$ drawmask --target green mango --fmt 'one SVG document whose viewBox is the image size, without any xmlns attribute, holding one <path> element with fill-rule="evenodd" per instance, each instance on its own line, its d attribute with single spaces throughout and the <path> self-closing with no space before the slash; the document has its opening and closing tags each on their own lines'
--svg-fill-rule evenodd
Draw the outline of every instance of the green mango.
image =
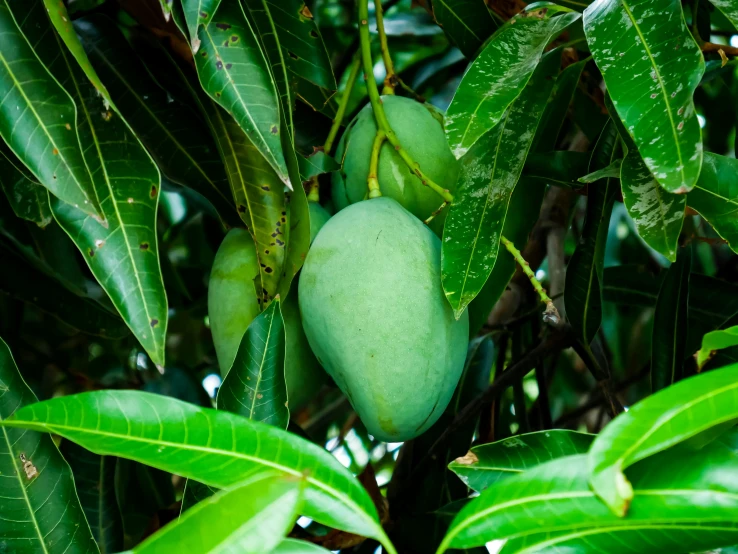
<svg viewBox="0 0 738 554">
<path fill-rule="evenodd" d="M 443 127 L 443 117 L 433 106 L 398 96 L 381 96 L 388 120 L 403 147 L 429 177 L 442 187 L 455 192 L 460 165 L 449 148 Z M 357 115 L 347 128 L 337 147 L 336 159 L 342 163 L 341 170 L 332 174 L 332 200 L 337 211 L 366 198 L 371 151 L 377 128 L 371 105 L 367 104 Z M 440 207 L 443 201 L 437 193 L 423 184 L 389 143 L 385 142 L 381 148 L 378 169 L 378 180 L 383 196 L 393 198 L 418 218 L 424 220 Z M 436 234 L 441 236 L 447 208 L 428 225 Z"/>
<path fill-rule="evenodd" d="M 208 294 L 208 308 L 211 331 L 222 376 L 226 375 L 232 365 L 242 338 L 247 328 L 260 311 L 256 290 L 259 274 L 255 245 L 249 233 L 242 229 L 232 229 L 226 236 L 216 255 L 211 273 Z M 300 319 L 296 292 L 291 292 L 281 306 L 286 335 L 285 373 L 290 410 L 297 410 L 304 406 L 327 380 L 327 376 L 318 363 L 307 342 Z"/>
<path fill-rule="evenodd" d="M 391 198 L 383 197 L 353 204 L 328 220 L 309 251 L 300 277 L 299 302 L 305 334 L 319 361 L 346 395 L 370 433 L 380 440 L 392 442 L 408 440 L 421 434 L 437 420 L 449 402 L 462 372 L 468 344 L 468 316 L 466 311 L 457 322 L 442 289 L 440 271 L 441 242 L 426 226 Z"/>
</svg>

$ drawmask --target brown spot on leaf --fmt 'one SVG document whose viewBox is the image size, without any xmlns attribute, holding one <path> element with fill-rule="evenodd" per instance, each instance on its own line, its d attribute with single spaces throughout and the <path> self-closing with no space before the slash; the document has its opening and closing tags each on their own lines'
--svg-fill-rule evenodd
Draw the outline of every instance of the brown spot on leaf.
<svg viewBox="0 0 738 554">
<path fill-rule="evenodd" d="M 23 452 L 19 456 L 20 460 L 23 464 L 23 468 L 26 475 L 27 479 L 31 480 L 39 475 L 39 473 L 37 469 L 29 458 L 28 460 Z"/>
<path fill-rule="evenodd" d="M 141 243 L 139 247 L 141 251 L 147 251 L 149 248 L 149 244 L 145 242 L 143 243 Z"/>
<path fill-rule="evenodd" d="M 227 65 L 225 66 L 227 70 L 230 70 L 232 68 L 232 64 L 231 63 L 227 63 L 229 64 L 225 64 Z"/>
<path fill-rule="evenodd" d="M 233 34 L 230 38 L 230 41 L 234 43 L 238 42 L 239 38 L 238 36 L 234 35 Z"/>
<path fill-rule="evenodd" d="M 312 19 L 313 15 L 312 14 L 307 6 L 304 3 L 299 13 L 303 17 L 307 18 L 308 19 Z"/>
<path fill-rule="evenodd" d="M 290 51 L 288 51 L 288 55 L 293 59 L 297 60 L 300 58 L 297 55 Z"/>
<path fill-rule="evenodd" d="M 222 70 L 223 68 L 223 64 L 221 60 L 218 60 L 216 63 L 216 69 L 218 70 Z"/>
<path fill-rule="evenodd" d="M 284 242 L 279 240 L 280 239 L 276 239 L 277 244 L 280 246 L 284 246 L 285 244 Z"/>
<path fill-rule="evenodd" d="M 277 133 L 278 135 L 278 127 L 275 125 L 273 125 L 270 130 L 272 134 L 276 135 Z"/>
<path fill-rule="evenodd" d="M 157 197 L 157 187 L 154 185 L 152 185 L 150 191 L 150 196 L 152 199 Z"/>
<path fill-rule="evenodd" d="M 151 319 L 150 325 L 152 329 L 153 328 L 157 326 L 159 322 L 157 319 Z"/>
<path fill-rule="evenodd" d="M 95 253 L 93 249 L 91 248 L 89 249 L 88 250 L 88 254 L 90 257 L 94 257 L 95 255 Z"/>
<path fill-rule="evenodd" d="M 311 30 L 310 33 L 309 33 L 312 38 L 319 38 L 319 34 L 314 30 Z"/>
<path fill-rule="evenodd" d="M 53 155 L 55 155 L 55 156 L 59 154 L 59 150 L 56 148 L 55 147 L 52 151 Z"/>
<path fill-rule="evenodd" d="M 244 213 L 246 212 L 246 208 L 244 205 L 240 205 L 237 207 L 237 211 L 240 213 Z"/>
<path fill-rule="evenodd" d="M 478 463 L 479 461 L 478 457 L 471 451 L 468 451 L 466 455 L 456 458 L 455 462 L 462 465 L 472 465 Z"/>
<path fill-rule="evenodd" d="M 208 54 L 207 55 L 207 51 L 203 50 L 201 52 L 201 57 L 206 58 Z"/>
<path fill-rule="evenodd" d="M 271 190 L 269 186 L 267 185 L 263 185 L 262 184 L 261 189 L 265 191 L 269 191 Z"/>
<path fill-rule="evenodd" d="M 215 94 L 216 98 L 220 98 L 222 93 L 220 92 L 216 92 Z"/>
<path fill-rule="evenodd" d="M 71 130 L 71 126 L 68 122 L 67 124 L 66 122 L 65 127 L 67 130 Z"/>
<path fill-rule="evenodd" d="M 264 272 L 265 270 L 265 273 L 269 274 L 273 273 L 273 268 L 269 267 L 265 267 Z"/>
<path fill-rule="evenodd" d="M 206 19 L 208 18 L 208 14 L 205 12 L 201 10 L 199 14 L 201 19 Z"/>
<path fill-rule="evenodd" d="M 231 28 L 232 27 L 230 24 L 226 23 L 216 23 L 216 27 L 219 29 L 223 30 L 227 30 Z"/>
</svg>

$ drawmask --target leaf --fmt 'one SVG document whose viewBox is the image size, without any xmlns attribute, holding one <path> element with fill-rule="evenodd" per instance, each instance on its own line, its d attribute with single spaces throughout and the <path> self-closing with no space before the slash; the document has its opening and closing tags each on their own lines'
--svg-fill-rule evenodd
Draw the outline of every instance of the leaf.
<svg viewBox="0 0 738 554">
<path fill-rule="evenodd" d="M 473 0 L 435 0 L 432 5 L 434 19 L 443 28 L 446 33 L 467 58 L 473 59 L 488 37 L 498 28 L 484 3 Z"/>
<path fill-rule="evenodd" d="M 99 552 L 80 505 L 71 471 L 49 434 L 3 427 L 0 439 L 0 474 L 3 478 L 2 493 L 3 498 L 0 504 L 0 535 L 3 547 L 14 554 L 36 554 L 40 551 L 48 554 L 75 553 L 95 553 Z M 16 366 L 8 346 L 0 338 L 0 424 L 25 406 L 35 403 L 36 397 L 24 381 Z"/>
<path fill-rule="evenodd" d="M 119 339 L 128 335 L 128 330 L 122 320 L 91 298 L 79 295 L 71 290 L 48 268 L 37 267 L 7 246 L 4 241 L 0 241 L 0 264 L 5 270 L 0 272 L 0 291 L 14 298 L 31 304 L 68 325 L 85 333 L 106 338 Z"/>
<path fill-rule="evenodd" d="M 596 438 L 588 455 L 591 486 L 600 498 L 620 517 L 626 513 L 633 497 L 633 488 L 622 472 L 636 462 L 664 450 L 713 427 L 738 417 L 738 404 L 735 400 L 738 389 L 738 363 L 683 380 L 652 395 L 639 402 L 613 420 Z"/>
<path fill-rule="evenodd" d="M 594 435 L 564 430 L 551 430 L 529 433 L 474 447 L 465 455 L 450 463 L 448 467 L 470 488 L 479 492 L 504 479 L 529 470 L 547 461 L 567 456 L 586 453 L 594 439 Z"/>
<path fill-rule="evenodd" d="M 456 91 L 445 118 L 445 129 L 450 146 L 456 157 L 460 158 L 481 138 L 498 124 L 508 107 L 522 92 L 538 64 L 546 45 L 581 16 L 575 12 L 561 13 L 568 10 L 552 4 L 536 4 L 534 11 L 521 13 L 501 27 L 467 70 Z"/>
<path fill-rule="evenodd" d="M 64 457 L 71 467 L 77 492 L 84 512 L 101 553 L 105 554 L 120 552 L 123 548 L 123 532 L 122 519 L 115 492 L 115 480 L 116 458 L 107 456 L 98 456 L 69 441 L 63 441 L 61 448 Z"/>
<path fill-rule="evenodd" d="M 375 538 L 387 546 L 388 541 L 378 521 L 376 510 L 367 492 L 335 458 L 318 446 L 280 429 L 225 412 L 199 407 L 164 396 L 136 391 L 98 391 L 57 398 L 29 406 L 17 412 L 11 420 L 3 421 L 2 425 L 49 431 L 63 436 L 98 454 L 129 458 L 219 488 L 231 487 L 252 473 L 267 470 L 300 477 L 308 469 L 303 514 L 331 527 Z"/>
<path fill-rule="evenodd" d="M 689 284 L 692 262 L 692 252 L 690 246 L 680 249 L 676 262 L 670 267 L 662 284 L 658 297 L 654 317 L 651 364 L 651 384 L 653 393 L 668 386 L 682 378 L 684 361 L 686 357 L 688 322 Z"/>
<path fill-rule="evenodd" d="M 328 554 L 330 551 L 312 543 L 289 538 L 282 541 L 270 554 Z"/>
<path fill-rule="evenodd" d="M 252 554 L 262 554 L 277 546 L 294 525 L 302 503 L 302 492 L 305 480 L 281 475 L 261 474 L 211 497 L 189 510 L 180 518 L 170 523 L 134 549 L 134 554 L 155 554 L 163 552 L 172 552 L 183 549 L 196 552 L 214 552 Z"/>
<path fill-rule="evenodd" d="M 180 517 L 186 511 L 193 506 L 217 493 L 218 489 L 214 487 L 209 487 L 192 479 L 188 479 L 185 484 L 185 488 L 183 494 L 180 513 Z"/>
<path fill-rule="evenodd" d="M 117 109 L 147 149 L 167 178 L 175 183 L 191 188 L 204 196 L 213 206 L 224 221 L 233 227 L 239 222 L 225 172 L 214 142 L 207 129 L 190 109 L 174 99 L 156 83 L 115 24 L 105 16 L 93 15 L 75 21 L 75 28 L 81 37 L 93 64 L 100 76 L 110 87 L 110 93 Z"/>
<path fill-rule="evenodd" d="M 517 184 L 544 107 L 553 87 L 559 66 L 561 53 L 557 50 L 546 56 L 522 93 L 495 128 L 483 137 L 462 160 L 457 193 L 444 227 L 441 267 L 443 288 L 457 319 L 483 287 L 494 267 L 497 260 L 501 233 L 504 228 L 511 196 Z"/>
<path fill-rule="evenodd" d="M 579 178 L 578 181 L 585 184 L 593 183 L 601 179 L 608 178 L 620 178 L 621 174 L 621 167 L 624 160 L 620 158 L 615 160 L 607 166 Z"/>
<path fill-rule="evenodd" d="M 588 185 L 587 211 L 581 238 L 574 253 L 567 266 L 564 297 L 567 316 L 577 337 L 588 348 L 600 327 L 602 316 L 602 296 L 601 285 L 608 225 L 618 186 L 612 177 Z M 617 141 L 617 131 L 611 120 L 603 131 L 595 147 L 590 164 L 590 172 L 606 167 L 616 160 L 620 152 Z"/>
<path fill-rule="evenodd" d="M 530 153 L 522 174 L 530 181 L 534 181 L 542 185 L 552 185 L 573 188 L 581 188 L 578 178 L 588 171 L 590 154 L 585 152 L 565 151 L 553 151 L 542 153 Z"/>
<path fill-rule="evenodd" d="M 287 298 L 291 284 L 304 262 L 311 243 L 311 234 L 310 211 L 304 186 L 295 186 L 288 198 L 288 215 L 287 220 L 289 228 L 289 238 L 286 247 L 283 275 L 279 287 L 279 293 L 282 298 Z"/>
<path fill-rule="evenodd" d="M 55 43 L 53 29 L 41 1 L 1 0 L 0 5 L 0 29 L 4 46 L 0 55 L 0 134 L 13 152 L 26 165 L 39 181 L 57 197 L 92 215 L 101 213 L 90 176 L 86 168 L 76 131 L 77 113 L 73 100 L 53 76 L 53 66 L 48 69 L 36 54 L 57 55 L 48 48 Z M 18 24 L 17 14 L 22 14 L 22 25 Z M 56 68 L 63 70 L 57 63 Z"/>
<path fill-rule="evenodd" d="M 699 368 L 702 368 L 709 359 L 714 355 L 716 350 L 731 348 L 738 345 L 738 326 L 733 326 L 726 329 L 711 332 L 704 335 L 701 347 L 697 354 L 697 363 Z"/>
<path fill-rule="evenodd" d="M 313 177 L 323 174 L 339 170 L 341 166 L 330 156 L 323 151 L 319 150 L 306 157 L 298 154 L 300 177 L 303 182 L 309 180 Z"/>
<path fill-rule="evenodd" d="M 35 223 L 41 227 L 45 227 L 53 220 L 49 206 L 47 189 L 41 185 L 28 171 L 4 143 L 0 142 L 0 183 L 11 207 L 16 216 Z"/>
<path fill-rule="evenodd" d="M 283 429 L 287 428 L 290 414 L 287 405 L 287 394 L 285 376 L 285 349 L 286 339 L 279 298 L 277 298 L 260 314 L 250 323 L 241 341 L 232 366 L 227 373 L 218 392 L 217 401 L 217 408 L 241 415 L 249 419 L 277 426 Z"/>
<path fill-rule="evenodd" d="M 166 295 L 160 270 L 156 228 L 156 213 L 159 195 L 160 176 L 154 163 L 123 120 L 112 110 L 101 111 L 98 93 L 60 42 L 58 43 L 59 56 L 69 64 L 70 81 L 64 84 L 77 100 L 80 107 L 80 139 L 85 149 L 85 156 L 105 218 L 105 225 L 70 205 L 52 199 L 51 204 L 53 215 L 79 249 L 94 276 L 109 296 L 116 308 L 155 364 L 163 366 L 168 312 Z"/>
<path fill-rule="evenodd" d="M 631 512 L 627 518 L 621 518 L 611 513 L 590 489 L 587 480 L 587 455 L 559 458 L 507 479 L 487 489 L 465 506 L 456 516 L 443 547 L 466 548 L 494 540 L 506 541 L 501 554 L 551 551 L 568 552 L 692 552 L 735 542 L 738 532 L 733 516 L 736 508 L 736 481 L 730 477 L 738 468 L 738 459 L 732 449 L 716 441 L 701 452 L 683 449 L 676 453 L 667 453 L 646 461 L 628 471 L 636 488 Z"/>
<path fill-rule="evenodd" d="M 201 42 L 198 36 L 198 31 L 201 26 L 207 26 L 210 22 L 215 14 L 220 4 L 221 0 L 183 0 L 181 2 L 191 43 L 193 54 L 197 54 Z"/>
<path fill-rule="evenodd" d="M 734 26 L 738 27 L 738 6 L 731 0 L 710 0 L 710 3 L 719 9 L 728 19 Z"/>
<path fill-rule="evenodd" d="M 590 49 L 603 76 L 614 105 L 628 132 L 632 137 L 648 168 L 662 187 L 671 193 L 686 193 L 695 186 L 702 163 L 702 138 L 692 97 L 705 69 L 703 57 L 685 25 L 679 0 L 601 0 L 590 5 L 584 12 L 584 28 Z"/>
<path fill-rule="evenodd" d="M 687 196 L 687 204 L 699 212 L 713 227 L 716 232 L 727 241 L 730 247 L 734 252 L 738 253 L 738 218 L 736 214 L 738 210 L 738 183 L 735 179 L 735 175 L 738 170 L 738 160 L 706 152 L 701 174 L 696 186 Z"/>
<path fill-rule="evenodd" d="M 214 19 L 199 29 L 198 36 L 202 42 L 195 59 L 198 74 L 204 90 L 234 118 L 255 148 L 275 171 L 280 180 L 285 184 L 290 183 L 280 136 L 280 111 L 276 85 L 254 31 L 246 18 L 239 2 L 225 2 L 220 5 Z"/>
</svg>

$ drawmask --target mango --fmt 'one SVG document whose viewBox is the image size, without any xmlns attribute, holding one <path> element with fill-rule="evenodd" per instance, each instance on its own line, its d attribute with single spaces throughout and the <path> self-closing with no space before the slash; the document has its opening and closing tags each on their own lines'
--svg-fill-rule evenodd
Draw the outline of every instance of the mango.
<svg viewBox="0 0 738 554">
<path fill-rule="evenodd" d="M 398 96 L 381 96 L 388 120 L 403 147 L 433 181 L 454 193 L 459 171 L 459 164 L 448 146 L 443 127 L 443 116 L 433 106 Z M 332 200 L 337 211 L 366 198 L 371 151 L 377 128 L 371 105 L 367 104 L 348 126 L 337 148 L 335 159 L 342 162 L 342 170 L 332 173 Z M 423 221 L 441 206 L 443 199 L 416 176 L 389 143 L 385 142 L 381 148 L 378 169 L 378 180 L 383 196 L 392 198 Z M 440 237 L 448 207 L 428 225 Z"/>
<path fill-rule="evenodd" d="M 232 365 L 243 335 L 251 322 L 260 312 L 256 292 L 255 283 L 259 276 L 258 264 L 254 242 L 248 232 L 242 229 L 232 229 L 225 237 L 216 255 L 211 273 L 208 294 L 208 307 L 211 330 L 221 373 L 224 377 Z M 286 339 L 285 372 L 289 406 L 291 410 L 297 410 L 304 406 L 327 380 L 327 376 L 318 363 L 307 342 L 300 319 L 296 293 L 292 291 L 281 305 L 285 325 Z"/>
<path fill-rule="evenodd" d="M 320 363 L 348 398 L 370 433 L 382 441 L 397 442 L 414 438 L 429 428 L 443 412 L 451 398 L 463 369 L 468 343 L 468 317 L 467 312 L 457 321 L 441 287 L 440 267 L 441 241 L 425 225 L 393 199 L 382 197 L 353 204 L 334 215 L 321 230 L 308 253 L 300 278 L 299 302 L 305 334 Z"/>
</svg>

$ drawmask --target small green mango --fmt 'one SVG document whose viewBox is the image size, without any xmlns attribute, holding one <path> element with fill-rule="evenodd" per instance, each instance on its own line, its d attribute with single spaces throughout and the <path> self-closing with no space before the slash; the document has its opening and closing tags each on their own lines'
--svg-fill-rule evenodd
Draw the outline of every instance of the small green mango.
<svg viewBox="0 0 738 554">
<path fill-rule="evenodd" d="M 233 229 L 227 234 L 216 255 L 211 273 L 208 294 L 208 307 L 211 331 L 222 376 L 226 375 L 232 365 L 242 338 L 249 325 L 260 312 L 255 285 L 259 276 L 258 264 L 254 242 L 248 232 L 242 229 Z M 282 304 L 281 309 L 285 325 L 286 339 L 285 369 L 289 408 L 296 411 L 306 404 L 326 381 L 327 376 L 318 363 L 307 342 L 300 319 L 296 293 L 292 292 Z"/>
<path fill-rule="evenodd" d="M 353 204 L 332 217 L 319 234 L 308 253 L 300 278 L 299 301 L 303 324 L 308 340 L 319 361 L 347 396 L 370 433 L 381 440 L 392 442 L 408 440 L 421 434 L 437 420 L 449 402 L 462 372 L 468 344 L 468 317 L 467 312 L 457 321 L 441 287 L 440 266 L 441 242 L 428 228 L 393 199 L 383 197 Z"/>
<path fill-rule="evenodd" d="M 443 117 L 433 106 L 402 97 L 389 95 L 381 97 L 388 120 L 403 147 L 431 179 L 444 188 L 455 191 L 460 166 L 448 146 L 442 123 Z M 349 125 L 337 148 L 336 159 L 342 162 L 342 170 L 332 173 L 332 198 L 337 211 L 366 198 L 371 151 L 377 128 L 371 105 L 367 104 Z M 380 151 L 378 170 L 378 181 L 383 195 L 394 199 L 413 214 L 423 221 L 439 208 L 443 201 L 436 192 L 423 184 L 389 143 L 385 142 Z M 440 237 L 448 209 L 444 209 L 430 224 L 431 229 Z"/>
</svg>

